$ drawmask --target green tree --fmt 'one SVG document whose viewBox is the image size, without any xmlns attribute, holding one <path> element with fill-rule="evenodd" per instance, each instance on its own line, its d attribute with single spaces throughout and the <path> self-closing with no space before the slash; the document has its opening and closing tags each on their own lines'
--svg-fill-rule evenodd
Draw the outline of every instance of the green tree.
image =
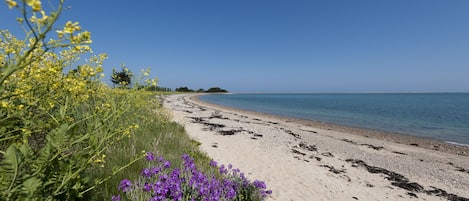
<svg viewBox="0 0 469 201">
<path fill-rule="evenodd" d="M 194 92 L 194 90 L 192 89 L 187 88 L 189 87 L 178 87 L 180 88 L 176 88 L 175 91 L 178 92 Z"/>
<path fill-rule="evenodd" d="M 117 85 L 120 87 L 125 88 L 129 88 L 130 84 L 131 85 L 133 74 L 129 69 L 124 66 L 123 66 L 121 70 L 122 71 L 116 71 L 114 68 L 111 77 L 111 82 L 115 85 L 113 86 Z"/>
<path fill-rule="evenodd" d="M 210 93 L 227 93 L 228 91 L 224 89 L 222 89 L 219 87 L 213 87 L 209 89 L 205 92 Z"/>
</svg>

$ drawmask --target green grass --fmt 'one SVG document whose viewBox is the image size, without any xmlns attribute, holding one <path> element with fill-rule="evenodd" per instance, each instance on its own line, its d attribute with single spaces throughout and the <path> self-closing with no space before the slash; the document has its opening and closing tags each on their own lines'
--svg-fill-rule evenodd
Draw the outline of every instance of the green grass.
<svg viewBox="0 0 469 201">
<path fill-rule="evenodd" d="M 210 158 L 198 150 L 200 143 L 190 138 L 181 125 L 170 121 L 170 113 L 160 106 L 157 96 L 159 94 L 144 92 L 135 92 L 131 101 L 135 106 L 124 114 L 124 118 L 121 123 L 127 125 L 139 124 L 139 127 L 129 137 L 117 142 L 110 146 L 106 152 L 106 162 L 104 168 L 97 172 L 92 172 L 98 177 L 104 177 L 113 173 L 113 167 L 121 167 L 134 159 L 136 155 L 142 154 L 142 151 L 150 151 L 171 161 L 172 165 L 179 166 L 182 162 L 181 156 L 186 153 L 194 157 L 197 166 L 202 169 L 209 169 Z M 117 187 L 119 183 L 123 178 L 127 178 L 131 180 L 137 179 L 140 172 L 148 163 L 144 160 L 139 160 L 127 168 L 113 176 L 113 177 L 101 185 L 93 192 L 94 200 L 110 199 L 112 195 L 117 194 Z"/>
</svg>

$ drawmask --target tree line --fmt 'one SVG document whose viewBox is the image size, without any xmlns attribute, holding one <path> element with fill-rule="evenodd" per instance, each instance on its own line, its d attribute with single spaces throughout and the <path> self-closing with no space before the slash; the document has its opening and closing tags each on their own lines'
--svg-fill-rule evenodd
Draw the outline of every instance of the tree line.
<svg viewBox="0 0 469 201">
<path fill-rule="evenodd" d="M 180 87 L 175 89 L 176 92 L 189 92 L 206 93 L 227 93 L 228 91 L 219 87 L 214 87 L 210 88 L 207 90 L 205 90 L 201 88 L 197 90 L 194 90 L 187 87 Z"/>
<path fill-rule="evenodd" d="M 127 68 L 123 67 L 121 71 L 117 71 L 114 69 L 110 79 L 113 84 L 114 87 L 123 88 L 131 88 L 133 83 L 134 83 L 134 76 L 132 72 Z M 209 93 L 227 93 L 228 91 L 219 87 L 214 87 L 210 88 L 207 90 L 201 88 L 197 90 L 195 90 L 191 89 L 186 86 L 183 87 L 175 88 L 175 92 L 186 92 Z M 142 87 L 144 86 L 138 83 L 136 83 L 132 86 L 139 88 L 137 89 L 143 89 L 151 91 L 173 92 L 171 88 L 156 86 L 152 86 Z"/>
</svg>

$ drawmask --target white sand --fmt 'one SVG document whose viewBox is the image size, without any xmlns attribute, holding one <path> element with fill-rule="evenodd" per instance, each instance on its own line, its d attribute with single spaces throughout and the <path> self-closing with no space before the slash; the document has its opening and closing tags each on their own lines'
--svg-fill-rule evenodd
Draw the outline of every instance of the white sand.
<svg viewBox="0 0 469 201">
<path fill-rule="evenodd" d="M 303 122 L 215 106 L 191 99 L 195 95 L 172 95 L 165 98 L 164 106 L 173 112 L 173 120 L 183 125 L 190 136 L 201 143 L 200 148 L 212 158 L 222 164 L 231 164 L 246 174 L 251 180 L 258 179 L 266 182 L 267 187 L 274 192 L 269 200 L 374 200 L 449 200 L 450 196 L 435 191 L 428 193 L 436 187 L 457 196 L 462 200 L 469 197 L 469 157 L 464 152 L 467 148 L 460 148 L 463 154 L 457 154 L 398 143 L 382 138 L 353 134 L 345 129 L 339 129 L 311 126 Z M 403 187 L 420 185 L 424 188 L 419 190 L 405 189 L 385 178 L 396 173 L 406 178 Z M 370 171 L 362 164 L 354 163 L 347 159 L 361 160 L 370 167 Z M 222 135 L 219 131 L 233 131 L 235 135 Z M 215 129 L 214 124 L 224 125 Z M 377 169 L 380 173 L 370 173 Z M 193 118 L 200 118 L 198 123 Z"/>
</svg>

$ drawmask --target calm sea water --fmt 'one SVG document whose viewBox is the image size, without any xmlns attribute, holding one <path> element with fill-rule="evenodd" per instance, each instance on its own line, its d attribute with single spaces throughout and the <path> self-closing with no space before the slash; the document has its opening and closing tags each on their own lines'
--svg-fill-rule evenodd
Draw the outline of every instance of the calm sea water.
<svg viewBox="0 0 469 201">
<path fill-rule="evenodd" d="M 387 93 L 383 94 L 218 94 L 201 96 L 200 99 L 207 102 L 248 110 L 290 117 L 327 122 L 336 124 L 405 134 L 436 139 L 448 142 L 469 145 L 469 93 L 398 93 L 394 94 Z"/>
</svg>

